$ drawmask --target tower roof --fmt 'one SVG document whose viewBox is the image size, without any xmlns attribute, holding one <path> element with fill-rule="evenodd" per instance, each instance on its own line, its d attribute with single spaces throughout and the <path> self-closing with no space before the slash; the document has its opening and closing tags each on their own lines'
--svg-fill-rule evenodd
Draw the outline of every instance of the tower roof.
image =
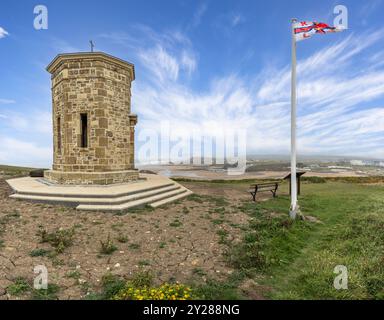
<svg viewBox="0 0 384 320">
<path fill-rule="evenodd" d="M 80 59 L 78 58 L 89 59 L 97 59 L 104 60 L 109 62 L 114 63 L 122 67 L 130 70 L 131 74 L 132 81 L 135 80 L 135 72 L 133 64 L 103 52 L 81 52 L 77 53 L 70 53 L 58 54 L 53 60 L 46 68 L 47 71 L 52 74 L 62 62 L 74 59 Z"/>
</svg>

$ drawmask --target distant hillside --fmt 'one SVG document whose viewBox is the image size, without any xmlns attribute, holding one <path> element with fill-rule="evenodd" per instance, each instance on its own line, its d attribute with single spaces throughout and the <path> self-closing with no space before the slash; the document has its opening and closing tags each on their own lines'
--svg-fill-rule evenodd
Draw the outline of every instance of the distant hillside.
<svg viewBox="0 0 384 320">
<path fill-rule="evenodd" d="M 0 165 L 0 178 L 9 178 L 15 176 L 21 176 L 28 175 L 30 171 L 36 169 L 34 168 L 23 167 L 4 165 Z"/>
</svg>

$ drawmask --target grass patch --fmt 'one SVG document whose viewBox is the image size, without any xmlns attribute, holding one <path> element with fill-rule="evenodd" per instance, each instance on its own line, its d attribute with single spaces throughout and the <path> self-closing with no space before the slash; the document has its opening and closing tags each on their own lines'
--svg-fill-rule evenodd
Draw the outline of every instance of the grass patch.
<svg viewBox="0 0 384 320">
<path fill-rule="evenodd" d="M 169 226 L 174 227 L 178 227 L 182 226 L 182 222 L 177 219 L 176 219 L 170 223 L 169 222 Z"/>
<path fill-rule="evenodd" d="M 34 289 L 32 285 L 24 278 L 18 278 L 14 280 L 14 283 L 7 287 L 7 293 L 14 296 L 20 296 L 27 295 L 33 300 L 53 300 L 57 299 L 57 294 L 61 288 L 55 284 L 48 284 L 47 289 Z"/>
<path fill-rule="evenodd" d="M 31 299 L 34 300 L 58 300 L 57 295 L 60 290 L 60 288 L 58 285 L 54 284 L 48 284 L 48 285 L 47 289 L 34 289 L 32 290 Z"/>
<path fill-rule="evenodd" d="M 135 274 L 131 280 L 132 285 L 136 287 L 150 287 L 153 283 L 153 279 L 154 277 L 151 271 L 147 270 L 145 271 L 140 271 Z"/>
<path fill-rule="evenodd" d="M 196 267 L 192 270 L 192 273 L 201 277 L 202 277 L 206 275 L 206 273 L 202 268 Z"/>
<path fill-rule="evenodd" d="M 161 249 L 166 247 L 166 242 L 160 242 L 159 247 L 160 249 L 161 247 Z"/>
<path fill-rule="evenodd" d="M 233 276 L 229 277 L 226 281 L 222 282 L 212 279 L 208 279 L 206 283 L 198 285 L 193 286 L 193 290 L 197 296 L 204 300 L 239 300 L 244 298 L 239 292 L 238 287 L 240 284 L 242 276 L 238 277 L 240 274 L 234 274 Z"/>
<path fill-rule="evenodd" d="M 183 214 L 187 214 L 191 211 L 186 207 L 184 206 L 182 210 L 182 211 Z"/>
<path fill-rule="evenodd" d="M 25 176 L 29 175 L 29 172 L 33 170 L 35 170 L 35 168 L 20 167 L 14 166 L 0 165 L 0 172 L 7 178 L 12 177 Z"/>
<path fill-rule="evenodd" d="M 212 223 L 215 225 L 220 225 L 224 223 L 224 220 L 222 219 L 212 219 Z"/>
<path fill-rule="evenodd" d="M 136 250 L 140 249 L 140 244 L 134 243 L 130 243 L 128 246 L 128 248 L 132 250 Z"/>
<path fill-rule="evenodd" d="M 138 263 L 139 266 L 149 266 L 150 265 L 150 261 L 148 260 L 140 260 Z"/>
<path fill-rule="evenodd" d="M 35 249 L 31 251 L 29 255 L 32 257 L 36 257 L 47 256 L 49 255 L 51 251 L 49 250 L 44 249 L 40 248 L 41 249 Z"/>
<path fill-rule="evenodd" d="M 242 241 L 232 247 L 227 257 L 230 263 L 239 270 L 249 273 L 256 271 L 261 271 L 265 272 L 269 268 L 274 266 L 285 265 L 291 262 L 304 245 L 308 235 L 315 226 L 311 223 L 299 220 L 293 221 L 289 218 L 287 214 L 276 215 L 272 216 L 270 211 L 263 209 L 260 204 L 246 203 L 242 207 L 242 211 L 246 212 L 251 218 L 248 228 L 244 232 Z M 279 208 L 274 208 L 274 211 L 283 210 Z"/>
<path fill-rule="evenodd" d="M 47 230 L 42 227 L 40 227 L 37 233 L 41 240 L 41 243 L 49 243 L 53 248 L 54 246 L 55 250 L 58 254 L 64 252 L 64 250 L 72 245 L 75 232 L 75 228 L 65 229 L 59 229 L 52 232 L 48 232 Z"/>
<path fill-rule="evenodd" d="M 85 298 L 91 300 L 110 300 L 125 288 L 128 281 L 122 277 L 108 273 L 103 276 L 101 281 L 102 289 L 100 293 L 95 293 L 90 295 Z M 138 271 L 133 277 L 130 281 L 135 287 L 148 287 L 152 285 L 153 279 L 153 274 L 149 271 Z"/>
<path fill-rule="evenodd" d="M 291 221 L 288 217 L 289 199 L 286 195 L 260 203 L 245 203 L 239 209 L 249 215 L 251 219 L 244 233 L 241 243 L 232 246 L 227 256 L 230 263 L 237 269 L 246 274 L 265 274 L 261 283 L 273 289 L 266 296 L 275 299 L 384 299 L 384 208 L 383 187 L 375 185 L 349 184 L 327 180 L 327 183 L 314 183 L 306 184 L 299 201 L 303 214 L 314 216 L 322 222 L 320 223 L 299 220 Z M 333 269 L 338 265 L 345 265 L 348 270 L 348 290 L 336 290 L 332 284 L 336 276 Z"/>
<path fill-rule="evenodd" d="M 219 243 L 222 244 L 227 244 L 228 231 L 227 231 L 223 229 L 220 229 L 216 231 L 216 233 L 220 238 Z"/>
<path fill-rule="evenodd" d="M 107 239 L 104 241 L 100 240 L 101 247 L 100 248 L 100 253 L 105 255 L 109 255 L 119 249 L 117 247 L 110 238 L 110 235 L 108 235 Z"/>
<path fill-rule="evenodd" d="M 19 296 L 24 294 L 30 291 L 30 285 L 26 279 L 22 278 L 18 278 L 16 279 L 15 279 L 13 284 L 9 285 L 6 290 L 8 294 L 15 296 Z"/>
<path fill-rule="evenodd" d="M 325 183 L 328 181 L 325 178 L 316 176 L 304 176 L 300 178 L 302 179 L 301 180 L 306 182 L 313 183 Z"/>
<path fill-rule="evenodd" d="M 123 243 L 127 243 L 129 239 L 128 238 L 127 236 L 120 234 L 116 239 L 118 242 Z"/>
<path fill-rule="evenodd" d="M 81 273 L 77 270 L 73 270 L 73 271 L 68 272 L 66 275 L 67 278 L 71 278 L 77 280 L 81 277 Z"/>
<path fill-rule="evenodd" d="M 99 298 L 104 300 L 109 299 L 110 299 L 115 295 L 121 290 L 124 288 L 126 281 L 122 278 L 115 275 L 109 274 L 107 274 L 103 276 L 102 281 L 102 285 L 103 289 L 101 294 Z"/>
</svg>

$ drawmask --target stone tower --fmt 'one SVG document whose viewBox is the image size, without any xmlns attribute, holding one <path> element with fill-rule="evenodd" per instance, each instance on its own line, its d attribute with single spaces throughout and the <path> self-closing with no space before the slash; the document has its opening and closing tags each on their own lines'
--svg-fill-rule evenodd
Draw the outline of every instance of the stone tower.
<svg viewBox="0 0 384 320">
<path fill-rule="evenodd" d="M 52 84 L 53 126 L 53 166 L 52 170 L 45 171 L 45 178 L 53 182 L 63 184 L 97 184 L 101 185 L 126 182 L 138 179 L 138 171 L 134 169 L 134 127 L 137 122 L 137 116 L 131 113 L 131 83 L 135 78 L 134 65 L 104 53 L 98 52 L 84 53 L 60 54 L 47 66 L 47 71 L 51 74 Z"/>
</svg>

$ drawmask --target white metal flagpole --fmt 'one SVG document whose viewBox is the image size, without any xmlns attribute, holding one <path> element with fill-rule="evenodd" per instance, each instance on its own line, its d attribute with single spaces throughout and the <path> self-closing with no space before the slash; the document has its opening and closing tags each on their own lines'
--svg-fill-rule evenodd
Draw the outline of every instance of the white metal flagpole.
<svg viewBox="0 0 384 320">
<path fill-rule="evenodd" d="M 296 94 L 296 41 L 294 31 L 294 26 L 298 19 L 292 19 L 292 60 L 291 83 L 291 182 L 291 201 L 290 216 L 293 220 L 296 218 L 298 206 L 297 203 L 297 192 L 296 169 L 296 105 L 297 101 Z"/>
</svg>

